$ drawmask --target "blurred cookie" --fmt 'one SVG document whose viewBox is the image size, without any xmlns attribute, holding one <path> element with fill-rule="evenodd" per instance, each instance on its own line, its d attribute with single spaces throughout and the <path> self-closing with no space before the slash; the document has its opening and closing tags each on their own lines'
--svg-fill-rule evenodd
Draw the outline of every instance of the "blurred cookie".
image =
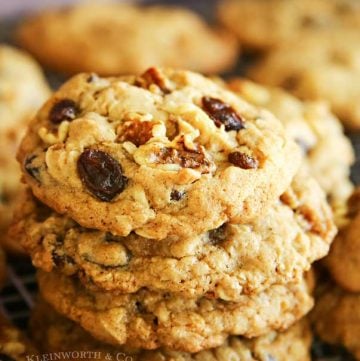
<svg viewBox="0 0 360 361">
<path fill-rule="evenodd" d="M 5 281 L 6 277 L 6 261 L 5 254 L 1 247 L 0 248 L 0 288 L 2 287 Z"/>
<path fill-rule="evenodd" d="M 285 41 L 290 41 L 296 37 L 309 36 L 317 36 L 317 34 L 328 30 L 341 29 L 345 27 L 356 31 L 360 31 L 360 6 L 358 0 L 254 0 L 225 0 L 220 3 L 218 10 L 218 16 L 221 22 L 237 36 L 241 44 L 248 49 L 265 51 Z"/>
<path fill-rule="evenodd" d="M 35 357 L 39 354 L 37 351 L 27 338 L 6 319 L 0 314 L 0 361 L 28 361 L 32 356 Z"/>
<path fill-rule="evenodd" d="M 42 297 L 60 313 L 78 323 L 96 338 L 102 341 L 118 346 L 125 344 L 130 347 L 153 349 L 162 347 L 189 352 L 195 352 L 222 345 L 229 335 L 241 335 L 247 337 L 257 337 L 274 330 L 284 330 L 305 315 L 311 308 L 313 303 L 305 282 L 296 283 L 285 285 L 275 285 L 258 294 L 242 296 L 237 303 L 214 299 L 210 295 L 206 298 L 187 298 L 178 297 L 168 292 L 161 293 L 143 289 L 134 294 L 116 294 L 102 291 L 96 292 L 87 291 L 76 279 L 58 274 L 39 271 L 38 276 L 39 287 Z"/>
<path fill-rule="evenodd" d="M 193 354 L 163 349 L 151 351 L 144 351 L 122 347 L 115 347 L 101 343 L 92 337 L 75 323 L 58 314 L 48 305 L 44 301 L 40 301 L 36 306 L 31 316 L 30 331 L 42 352 L 62 352 L 71 351 L 96 352 L 97 359 L 106 361 L 106 355 L 112 355 L 114 359 L 128 356 L 128 360 L 135 361 L 227 361 L 231 360 L 252 361 L 267 361 L 271 360 L 284 361 L 310 361 L 309 351 L 312 337 L 307 321 L 303 320 L 297 323 L 288 330 L 280 333 L 274 331 L 264 336 L 250 340 L 238 337 L 232 337 L 226 340 L 224 344 L 216 348 Z M 78 359 L 84 358 L 79 355 Z"/>
<path fill-rule="evenodd" d="M 261 83 L 283 87 L 303 99 L 318 100 L 326 100 L 330 105 L 333 112 L 339 117 L 346 127 L 356 129 L 360 128 L 360 102 L 358 101 L 360 94 L 360 31 L 354 32 L 343 30 L 341 31 L 332 31 L 322 35 L 304 37 L 281 45 L 272 51 L 255 65 L 249 72 L 250 77 Z"/>
<path fill-rule="evenodd" d="M 228 220 L 246 222 L 257 217 L 269 208 L 289 186 L 300 165 L 302 152 L 286 134 L 280 122 L 270 113 L 256 108 L 209 79 L 193 72 L 152 68 L 139 77 L 101 78 L 92 74 L 82 74 L 74 77 L 62 86 L 39 112 L 31 124 L 19 150 L 18 158 L 22 165 L 24 179 L 38 198 L 59 213 L 68 215 L 84 227 L 110 232 L 124 237 L 133 231 L 146 238 L 161 239 L 171 236 L 186 239 L 218 227 Z"/>
<path fill-rule="evenodd" d="M 8 239 L 4 236 L 12 216 L 15 200 L 20 188 L 20 168 L 15 158 L 16 150 L 21 138 L 24 135 L 26 126 L 32 116 L 50 94 L 44 77 L 40 68 L 31 57 L 21 51 L 6 45 L 0 44 L 0 157 L 0 241 L 7 250 L 17 253 L 23 253 L 19 244 Z"/>
<path fill-rule="evenodd" d="M 307 172 L 301 172 L 295 178 L 290 188 L 266 214 L 250 223 L 240 224 L 226 223 L 219 228 L 187 240 L 179 239 L 156 241 L 132 234 L 127 237 L 114 237 L 106 233 L 83 228 L 69 218 L 57 214 L 35 200 L 29 190 L 20 203 L 21 207 L 16 212 L 18 220 L 11 228 L 13 237 L 19 240 L 30 255 L 35 266 L 48 272 L 57 270 L 67 275 L 78 275 L 85 286 L 92 289 L 97 288 L 125 293 L 135 292 L 142 288 L 179 293 L 184 297 L 198 297 L 211 294 L 212 297 L 235 302 L 245 294 L 257 293 L 274 284 L 283 284 L 302 279 L 304 271 L 310 268 L 312 262 L 326 255 L 335 233 L 331 212 L 328 207 L 323 192 Z"/>
<path fill-rule="evenodd" d="M 353 190 L 353 186 L 350 180 L 350 169 L 355 157 L 350 140 L 345 135 L 340 122 L 329 110 L 323 102 L 303 102 L 280 88 L 263 86 L 245 79 L 235 78 L 228 83 L 231 90 L 237 93 L 251 103 L 257 106 L 267 108 L 283 123 L 288 134 L 296 141 L 303 151 L 304 156 L 312 174 L 326 192 L 329 201 L 336 215 L 342 212 L 349 196 Z"/>
<path fill-rule="evenodd" d="M 360 294 L 347 292 L 333 285 L 329 285 L 323 292 L 317 301 L 311 316 L 313 320 L 316 332 L 322 340 L 330 344 L 343 345 L 354 355 L 357 360 L 360 360 Z"/>
<path fill-rule="evenodd" d="M 18 31 L 18 42 L 36 57 L 44 65 L 55 70 L 68 73 L 87 72 L 96 72 L 103 75 L 138 74 L 151 66 L 176 67 L 208 73 L 216 73 L 231 68 L 237 60 L 238 48 L 235 39 L 227 33 L 211 28 L 194 13 L 186 9 L 162 6 L 152 6 L 144 7 L 126 4 L 93 4 L 79 5 L 62 9 L 45 11 L 22 23 Z"/>
<path fill-rule="evenodd" d="M 357 189 L 349 200 L 349 217 L 348 224 L 341 229 L 333 244 L 329 255 L 325 260 L 328 269 L 335 281 L 342 287 L 349 291 L 356 292 L 360 292 L 360 188 Z"/>
</svg>

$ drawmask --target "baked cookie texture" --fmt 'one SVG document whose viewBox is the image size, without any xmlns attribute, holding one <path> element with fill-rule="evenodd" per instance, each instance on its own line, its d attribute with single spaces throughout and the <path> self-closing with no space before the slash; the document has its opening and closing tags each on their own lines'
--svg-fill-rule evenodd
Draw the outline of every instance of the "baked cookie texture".
<svg viewBox="0 0 360 361">
<path fill-rule="evenodd" d="M 255 80 L 265 84 L 283 87 L 303 99 L 316 100 L 326 100 L 330 105 L 332 110 L 349 129 L 358 129 L 360 125 L 360 105 L 358 101 L 360 90 L 360 51 L 358 45 L 360 41 L 360 32 L 344 30 L 338 31 L 331 31 L 314 36 L 303 37 L 290 42 L 283 43 L 273 50 L 249 70 L 249 76 Z M 336 86 L 329 86 L 329 84 L 336 84 Z"/>
<path fill-rule="evenodd" d="M 360 29 L 360 7 L 357 0 L 291 0 L 287 1 L 281 0 L 225 0 L 220 3 L 218 10 L 218 18 L 225 26 L 235 34 L 242 45 L 247 49 L 259 51 L 266 51 L 271 50 L 275 47 L 284 42 L 291 41 L 297 37 L 301 38 L 305 36 L 318 36 L 318 34 L 333 30 L 339 31 L 345 28 L 357 31 Z"/>
<path fill-rule="evenodd" d="M 332 285 L 321 294 L 311 315 L 313 321 L 315 330 L 319 337 L 326 342 L 333 344 L 340 344 L 344 346 L 355 356 L 356 360 L 360 360 L 360 315 L 359 311 L 360 307 L 360 294 L 347 292 L 338 287 Z"/>
<path fill-rule="evenodd" d="M 355 159 L 354 152 L 350 140 L 345 136 L 343 128 L 340 122 L 330 111 L 324 102 L 302 101 L 280 88 L 260 85 L 249 80 L 240 78 L 235 78 L 230 80 L 228 84 L 229 88 L 254 105 L 268 109 L 282 122 L 288 134 L 301 148 L 306 162 L 312 175 L 314 176 L 326 193 L 336 216 L 338 212 L 343 212 L 346 203 L 353 190 L 353 186 L 350 180 L 350 169 Z"/>
<path fill-rule="evenodd" d="M 348 220 L 346 225 L 341 228 L 339 233 L 332 245 L 329 255 L 323 260 L 336 283 L 346 290 L 353 292 L 360 292 L 360 219 L 360 188 L 358 187 L 349 200 L 348 207 Z"/>
<path fill-rule="evenodd" d="M 0 45 L 0 158 L 0 241 L 7 250 L 17 253 L 23 253 L 19 245 L 5 238 L 4 235 L 11 220 L 15 200 L 20 188 L 20 168 L 15 158 L 16 150 L 22 136 L 24 135 L 27 124 L 35 112 L 50 94 L 50 92 L 40 68 L 30 56 L 23 52 L 15 48 L 0 43 Z"/>
<path fill-rule="evenodd" d="M 27 356 L 35 355 L 39 354 L 35 348 L 26 337 L 7 320 L 4 316 L 0 315 L 0 359 L 4 361 L 26 361 L 28 360 Z"/>
<path fill-rule="evenodd" d="M 143 289 L 134 294 L 121 294 L 107 293 L 103 291 L 90 292 L 83 288 L 77 279 L 58 274 L 39 271 L 38 276 L 39 287 L 42 297 L 58 311 L 80 325 L 97 339 L 117 346 L 125 344 L 129 347 L 152 349 L 162 347 L 189 352 L 196 352 L 222 345 L 229 335 L 239 335 L 247 337 L 257 337 L 274 330 L 285 330 L 309 311 L 313 305 L 313 301 L 308 291 L 306 281 L 285 285 L 275 285 L 258 294 L 246 295 L 239 299 L 237 303 L 207 298 L 182 298 L 167 292 L 160 293 Z"/>
<path fill-rule="evenodd" d="M 136 361 L 227 361 L 231 360 L 252 361 L 267 361 L 271 360 L 284 361 L 290 360 L 295 361 L 310 361 L 309 351 L 312 338 L 309 326 L 306 320 L 298 322 L 288 330 L 282 333 L 272 332 L 264 336 L 250 340 L 239 337 L 230 337 L 222 346 L 194 354 L 163 349 L 151 351 L 133 349 L 122 347 L 115 347 L 101 343 L 87 333 L 75 323 L 60 315 L 43 301 L 39 301 L 32 314 L 30 324 L 30 331 L 41 352 L 61 352 L 79 350 L 87 352 L 98 352 L 98 360 L 106 360 L 106 355 L 111 354 L 114 358 L 118 355 Z"/>
<path fill-rule="evenodd" d="M 236 40 L 228 32 L 218 29 L 213 29 L 195 14 L 188 10 L 181 8 L 161 6 L 152 6 L 144 7 L 126 4 L 94 4 L 79 5 L 63 9 L 45 11 L 25 21 L 18 30 L 17 38 L 20 44 L 37 58 L 42 64 L 60 72 L 71 73 L 88 72 L 93 71 L 103 75 L 128 74 L 138 74 L 148 67 L 156 65 L 165 67 L 184 68 L 205 73 L 217 73 L 231 68 L 236 62 L 239 49 Z"/>
<path fill-rule="evenodd" d="M 303 273 L 311 267 L 311 263 L 327 254 L 336 230 L 325 196 L 316 182 L 303 169 L 294 179 L 291 186 L 265 215 L 249 223 L 243 224 L 233 224 L 227 223 L 216 229 L 187 240 L 169 238 L 158 242 L 132 234 L 127 237 L 116 237 L 104 232 L 83 228 L 69 218 L 58 214 L 36 201 L 29 190 L 25 194 L 16 213 L 17 220 L 11 230 L 12 237 L 19 241 L 30 255 L 35 266 L 48 272 L 57 270 L 69 276 L 74 275 L 78 276 L 84 285 L 91 289 L 101 289 L 126 293 L 133 293 L 144 287 L 151 290 L 179 293 L 184 297 L 196 297 L 212 295 L 213 298 L 236 302 L 245 294 L 259 293 L 274 284 L 285 284 L 302 279 Z"/>
<path fill-rule="evenodd" d="M 258 217 L 270 207 L 289 186 L 301 163 L 301 155 L 298 147 L 286 134 L 280 122 L 269 112 L 255 108 L 238 96 L 199 74 L 186 71 L 151 68 L 138 77 L 101 78 L 93 74 L 82 74 L 74 77 L 61 87 L 37 114 L 21 144 L 18 155 L 24 174 L 24 178 L 36 197 L 59 213 L 69 216 L 84 227 L 110 232 L 115 235 L 126 236 L 133 231 L 142 237 L 158 239 L 174 236 L 185 239 L 216 228 L 228 221 L 246 222 Z"/>
</svg>

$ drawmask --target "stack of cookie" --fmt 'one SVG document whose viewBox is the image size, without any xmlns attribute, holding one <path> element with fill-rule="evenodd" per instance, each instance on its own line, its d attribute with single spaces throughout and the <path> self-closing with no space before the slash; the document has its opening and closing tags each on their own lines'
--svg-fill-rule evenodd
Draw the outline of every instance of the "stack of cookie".
<svg viewBox="0 0 360 361">
<path fill-rule="evenodd" d="M 278 120 L 268 111 L 252 106 L 240 96 L 199 74 L 177 70 L 152 68 L 139 76 L 102 78 L 94 74 L 79 74 L 62 86 L 38 112 L 21 144 L 18 155 L 27 189 L 12 231 L 20 236 L 36 267 L 41 295 L 57 312 L 72 320 L 69 327 L 81 327 L 95 338 L 140 359 L 192 359 L 190 354 L 213 348 L 208 354 L 238 355 L 246 351 L 250 360 L 270 358 L 265 346 L 277 341 L 276 332 L 286 330 L 309 311 L 313 303 L 304 275 L 314 261 L 326 255 L 335 232 L 332 214 L 323 191 L 303 166 L 301 152 Z M 292 340 L 307 328 L 301 325 L 278 338 Z M 250 342 L 243 338 L 262 337 Z M 301 345 L 308 344 L 304 335 Z"/>
</svg>

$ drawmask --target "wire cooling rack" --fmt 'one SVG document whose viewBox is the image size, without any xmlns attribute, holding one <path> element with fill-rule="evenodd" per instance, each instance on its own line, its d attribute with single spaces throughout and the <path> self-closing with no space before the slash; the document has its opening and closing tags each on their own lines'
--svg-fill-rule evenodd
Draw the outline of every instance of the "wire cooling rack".
<svg viewBox="0 0 360 361">
<path fill-rule="evenodd" d="M 30 261 L 26 259 L 8 259 L 8 282 L 0 293 L 0 313 L 4 314 L 9 319 L 22 330 L 26 330 L 29 317 L 37 292 L 37 285 L 35 275 L 35 270 Z M 331 346 L 315 340 L 312 349 L 313 361 L 355 361 L 343 348 Z M 209 21 L 213 21 L 213 8 L 218 0 L 199 0 L 195 1 L 191 0 L 143 0 L 143 2 L 150 3 L 157 3 L 166 2 L 167 4 L 184 5 L 189 7 L 205 16 Z M 12 36 L 14 27 L 21 21 L 21 17 L 17 17 L 10 19 L 0 19 L 0 42 L 4 42 L 12 43 Z M 357 155 L 357 160 L 353 168 L 352 174 L 352 178 L 355 184 L 360 184 L 360 134 L 356 135 L 350 134 L 351 139 Z M 64 78 L 52 72 L 46 72 L 47 77 L 51 85 L 55 88 L 64 81 Z M 243 63 L 238 66 L 236 73 L 237 75 L 241 75 L 244 65 Z"/>
</svg>

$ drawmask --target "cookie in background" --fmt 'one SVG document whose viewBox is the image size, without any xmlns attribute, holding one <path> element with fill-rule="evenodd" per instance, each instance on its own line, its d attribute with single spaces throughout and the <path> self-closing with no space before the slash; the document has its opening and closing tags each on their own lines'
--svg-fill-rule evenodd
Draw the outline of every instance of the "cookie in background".
<svg viewBox="0 0 360 361">
<path fill-rule="evenodd" d="M 330 253 L 324 260 L 324 262 L 336 283 L 348 291 L 353 292 L 360 292 L 360 187 L 358 187 L 349 200 L 348 205 L 347 221 L 340 230 L 331 247 Z"/>
<path fill-rule="evenodd" d="M 329 31 L 312 36 L 305 36 L 280 44 L 251 67 L 248 72 L 249 77 L 260 83 L 276 86 L 280 86 L 302 99 L 313 100 L 323 100 L 329 103 L 331 109 L 349 130 L 360 130 L 360 122 L 360 30 L 354 31 L 343 29 L 338 31 Z"/>
<path fill-rule="evenodd" d="M 23 332 L 22 332 L 11 324 L 4 316 L 0 314 L 0 360 L 5 361 L 28 361 L 30 356 L 39 354 L 36 349 Z"/>
<path fill-rule="evenodd" d="M 0 159 L 0 243 L 2 243 L 6 250 L 18 254 L 24 253 L 21 248 L 15 240 L 5 238 L 6 230 L 11 220 L 14 206 L 15 200 L 19 192 L 20 184 L 20 167 L 15 158 L 17 146 L 25 132 L 26 127 L 30 119 L 50 94 L 46 81 L 40 68 L 34 60 L 27 54 L 17 49 L 4 44 L 0 44 Z"/>
<path fill-rule="evenodd" d="M 360 360 L 360 293 L 353 293 L 346 291 L 331 283 L 323 287 L 318 298 L 315 307 L 311 315 L 311 319 L 314 326 L 314 332 L 324 341 L 331 344 L 344 346 L 352 353 L 356 360 Z"/>
<path fill-rule="evenodd" d="M 241 45 L 248 51 L 256 51 L 265 52 L 271 50 L 275 47 L 284 42 L 291 42 L 297 37 L 300 41 L 306 36 L 316 37 L 321 33 L 325 33 L 330 30 L 338 30 L 347 29 L 356 32 L 360 30 L 360 4 L 357 0 L 267 0 L 222 0 L 218 8 L 218 17 L 221 23 L 236 35 Z"/>
<path fill-rule="evenodd" d="M 193 12 L 184 8 L 164 6 L 143 6 L 127 4 L 93 4 L 77 5 L 63 9 L 54 9 L 42 12 L 24 21 L 18 30 L 17 37 L 19 44 L 29 51 L 46 67 L 63 73 L 96 72 L 102 75 L 138 74 L 148 67 L 157 66 L 189 69 L 206 73 L 216 73 L 231 69 L 237 60 L 239 47 L 234 37 L 224 30 L 212 28 Z"/>
</svg>

